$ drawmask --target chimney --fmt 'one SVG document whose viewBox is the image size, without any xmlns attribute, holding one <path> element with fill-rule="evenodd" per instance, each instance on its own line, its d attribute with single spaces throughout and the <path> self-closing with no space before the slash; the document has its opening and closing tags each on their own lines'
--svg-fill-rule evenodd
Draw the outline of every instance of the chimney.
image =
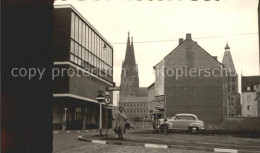
<svg viewBox="0 0 260 153">
<path fill-rule="evenodd" d="M 191 34 L 189 33 L 186 34 L 186 39 L 191 39 Z"/>
<path fill-rule="evenodd" d="M 215 57 L 216 61 L 218 57 L 217 56 L 213 56 L 214 59 Z"/>
<path fill-rule="evenodd" d="M 183 38 L 179 38 L 179 45 L 183 42 Z"/>
</svg>

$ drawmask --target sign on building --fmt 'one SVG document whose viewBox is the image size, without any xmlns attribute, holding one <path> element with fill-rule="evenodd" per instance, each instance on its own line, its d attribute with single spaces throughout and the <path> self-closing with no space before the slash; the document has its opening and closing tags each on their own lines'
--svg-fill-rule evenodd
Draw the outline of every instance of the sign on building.
<svg viewBox="0 0 260 153">
<path fill-rule="evenodd" d="M 155 108 L 158 110 L 164 110 L 165 106 L 165 95 L 161 95 L 159 96 L 155 96 Z"/>
</svg>

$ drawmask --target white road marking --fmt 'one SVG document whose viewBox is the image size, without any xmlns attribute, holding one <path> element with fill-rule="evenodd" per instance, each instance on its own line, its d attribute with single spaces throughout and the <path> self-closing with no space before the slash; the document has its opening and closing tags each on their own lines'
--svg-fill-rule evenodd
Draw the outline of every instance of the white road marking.
<svg viewBox="0 0 260 153">
<path fill-rule="evenodd" d="M 80 131 L 77 131 L 78 134 Z"/>
<path fill-rule="evenodd" d="M 84 138 L 82 136 L 78 136 L 78 138 Z"/>
<path fill-rule="evenodd" d="M 89 130 L 86 130 L 86 132 L 89 132 Z"/>
<path fill-rule="evenodd" d="M 52 133 L 56 134 L 60 133 L 55 131 Z"/>
<path fill-rule="evenodd" d="M 70 131 L 66 131 L 66 133 L 70 133 Z"/>
<path fill-rule="evenodd" d="M 168 146 L 167 145 L 155 144 L 145 144 L 145 147 L 149 148 L 147 147 L 152 148 L 168 148 Z"/>
<path fill-rule="evenodd" d="M 102 144 L 106 144 L 106 141 L 96 140 L 92 140 L 92 143 Z"/>
<path fill-rule="evenodd" d="M 214 152 L 219 152 L 232 153 L 238 153 L 238 150 L 232 149 L 226 149 L 218 148 L 214 148 Z"/>
</svg>

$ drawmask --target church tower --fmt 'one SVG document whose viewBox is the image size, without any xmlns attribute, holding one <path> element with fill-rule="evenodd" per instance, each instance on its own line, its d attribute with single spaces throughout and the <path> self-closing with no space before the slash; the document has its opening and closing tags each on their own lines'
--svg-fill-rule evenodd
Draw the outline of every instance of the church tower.
<svg viewBox="0 0 260 153">
<path fill-rule="evenodd" d="M 225 115 L 230 116 L 236 116 L 240 115 L 238 109 L 240 109 L 240 96 L 238 93 L 238 78 L 233 61 L 228 43 L 227 42 L 225 49 L 224 56 L 222 62 L 227 70 L 228 73 L 227 78 L 227 92 L 228 94 L 226 107 L 227 109 Z"/>
<path fill-rule="evenodd" d="M 131 42 L 130 41 L 130 36 L 128 31 L 128 33 L 127 43 L 126 50 L 125 59 L 122 64 L 121 75 L 120 94 L 119 100 L 121 101 L 127 97 L 130 96 L 134 96 L 135 98 L 138 94 L 139 86 L 138 65 L 136 63 L 134 51 L 133 40 L 133 36 Z"/>
</svg>

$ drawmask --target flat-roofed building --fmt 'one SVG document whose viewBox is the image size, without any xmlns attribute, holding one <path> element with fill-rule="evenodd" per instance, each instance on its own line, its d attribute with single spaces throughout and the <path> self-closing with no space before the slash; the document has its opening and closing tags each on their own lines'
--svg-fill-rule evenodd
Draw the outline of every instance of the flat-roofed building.
<svg viewBox="0 0 260 153">
<path fill-rule="evenodd" d="M 75 8 L 70 5 L 56 5 L 54 8 L 54 22 L 53 29 L 54 37 L 53 35 L 54 45 L 54 67 L 53 74 L 54 78 L 53 95 L 54 99 L 53 104 L 53 123 L 54 129 L 64 129 L 66 120 L 70 120 L 71 125 L 70 128 L 74 129 L 97 128 L 99 127 L 100 104 L 97 102 L 96 97 L 99 91 L 105 91 L 107 87 L 110 87 L 114 85 L 113 80 L 113 48 L 111 44 L 96 30 L 94 26 L 89 23 Z M 111 127 L 112 111 L 110 106 L 109 109 L 108 114 L 109 122 L 109 127 Z M 102 113 L 102 115 L 104 119 L 105 113 Z M 103 119 L 103 125 L 105 125 L 105 120 Z M 110 92 L 110 97 L 112 97 L 112 92 Z M 105 112 L 104 107 L 101 112 Z"/>
</svg>

